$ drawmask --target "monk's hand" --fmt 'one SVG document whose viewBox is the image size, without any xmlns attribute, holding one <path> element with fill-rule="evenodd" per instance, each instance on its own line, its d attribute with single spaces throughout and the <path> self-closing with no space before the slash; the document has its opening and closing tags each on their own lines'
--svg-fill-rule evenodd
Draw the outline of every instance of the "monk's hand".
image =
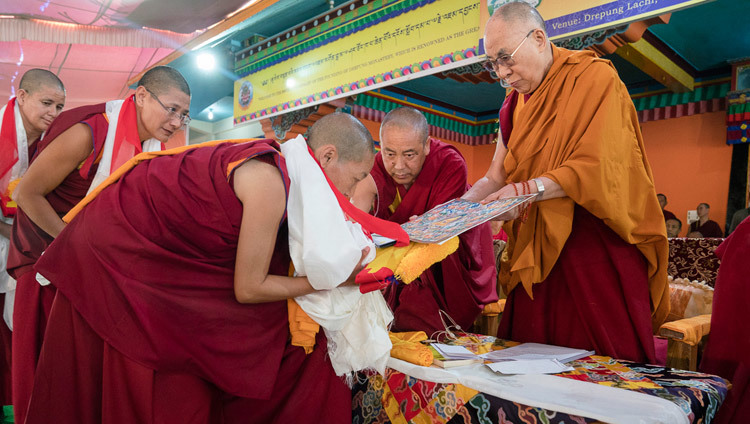
<svg viewBox="0 0 750 424">
<path fill-rule="evenodd" d="M 517 206 L 512 209 L 492 219 L 492 221 L 501 221 L 499 222 L 509 221 L 513 220 L 519 217 L 521 208 L 519 207 L 521 206 Z"/>
<path fill-rule="evenodd" d="M 517 189 L 514 188 L 512 183 L 506 185 L 499 190 L 489 195 L 479 203 L 485 204 L 499 199 L 513 197 L 517 196 Z M 509 221 L 518 218 L 520 213 L 520 209 L 518 206 L 500 215 L 493 218 L 492 221 Z"/>
<path fill-rule="evenodd" d="M 518 195 L 516 188 L 515 190 L 512 183 L 506 185 L 499 190 L 489 195 L 479 202 L 482 204 L 486 204 L 493 201 L 504 198 L 514 197 Z"/>
<path fill-rule="evenodd" d="M 364 269 L 367 264 L 364 261 L 370 251 L 370 247 L 368 246 L 361 250 L 362 252 L 360 260 L 357 265 L 352 272 L 348 279 L 339 286 L 349 286 L 356 285 L 356 276 Z"/>
</svg>

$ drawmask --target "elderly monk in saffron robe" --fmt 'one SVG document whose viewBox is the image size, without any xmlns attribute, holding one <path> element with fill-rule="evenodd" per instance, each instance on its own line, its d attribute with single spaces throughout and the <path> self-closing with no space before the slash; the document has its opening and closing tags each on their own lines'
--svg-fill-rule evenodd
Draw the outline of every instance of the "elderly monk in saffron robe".
<svg viewBox="0 0 750 424">
<path fill-rule="evenodd" d="M 0 352 L 0 400 L 5 405 L 12 404 L 11 395 L 11 337 L 13 305 L 15 296 L 15 281 L 6 271 L 12 221 L 16 211 L 15 203 L 12 199 L 12 194 L 18 182 L 28 168 L 29 162 L 45 132 L 63 109 L 66 95 L 64 85 L 56 75 L 48 70 L 35 68 L 25 72 L 20 81 L 17 95 L 10 99 L 0 110 L 0 206 L 1 210 L 0 221 L 0 302 L 3 309 L 3 317 L 8 326 L 0 324 L 0 337 L 2 345 Z"/>
<path fill-rule="evenodd" d="M 722 424 L 729 423 L 745 423 L 750 415 L 750 329 L 743 322 L 747 321 L 747 309 L 750 302 L 750 286 L 748 277 L 750 271 L 750 217 L 738 224 L 736 230 L 716 249 L 716 255 L 722 260 L 718 272 L 713 301 L 711 320 L 711 333 L 705 348 L 700 366 L 701 371 L 719 375 L 731 381 L 732 387 L 713 422 Z"/>
<path fill-rule="evenodd" d="M 633 103 L 611 63 L 588 52 L 560 49 L 549 43 L 542 18 L 534 8 L 520 1 L 498 7 L 486 25 L 485 42 L 489 65 L 511 90 L 500 111 L 500 141 L 486 175 L 464 196 L 468 199 L 488 201 L 524 192 L 539 193 L 531 205 L 526 220 L 519 219 L 518 209 L 503 218 L 510 238 L 510 274 L 504 291 L 509 294 L 497 336 L 522 342 L 539 342 L 595 350 L 599 354 L 639 361 L 655 362 L 652 330 L 664 321 L 670 307 L 666 274 L 668 247 L 665 230 Z"/>
<path fill-rule="evenodd" d="M 351 392 L 342 379 L 336 376 L 326 354 L 326 338 L 321 331 L 312 354 L 290 344 L 287 299 L 314 292 L 307 277 L 288 277 L 290 268 L 286 213 L 289 182 L 285 161 L 272 139 L 241 143 L 216 142 L 213 146 L 184 148 L 139 163 L 98 194 L 69 223 L 37 263 L 36 269 L 58 287 L 44 342 L 26 423 L 334 423 L 351 423 Z M 334 186 L 347 196 L 372 167 L 374 156 L 373 140 L 366 128 L 349 114 L 332 114 L 319 119 L 310 130 L 309 145 Z M 346 283 L 353 284 L 361 265 L 354 268 Z"/>
<path fill-rule="evenodd" d="M 402 224 L 415 215 L 420 215 L 441 204 L 461 196 L 468 190 L 466 162 L 455 147 L 429 137 L 429 127 L 422 113 L 412 108 L 399 108 L 387 113 L 380 127 L 381 151 L 377 154 L 371 176 L 357 187 L 354 202 L 360 209 L 369 210 L 377 217 Z M 400 284 L 387 287 L 384 294 L 394 314 L 393 331 L 424 331 L 429 334 L 446 329 L 444 323 L 450 326 L 450 321 L 440 315 L 440 310 L 444 311 L 463 329 L 468 330 L 485 305 L 497 300 L 496 275 L 492 236 L 489 224 L 483 224 L 459 236 L 460 244 L 458 250 L 439 263 L 432 266 L 416 280 L 408 285 Z"/>
<path fill-rule="evenodd" d="M 113 170 L 141 151 L 161 150 L 164 143 L 189 120 L 190 91 L 187 83 L 180 73 L 172 68 L 161 66 L 149 70 L 139 82 L 134 95 L 125 99 L 73 109 L 60 114 L 38 146 L 37 153 L 17 188 L 15 199 L 19 207 L 12 231 L 8 267 L 8 271 L 17 281 L 17 293 L 14 312 L 13 351 L 13 402 L 16 421 L 23 422 L 32 387 L 35 368 L 55 290 L 53 286 L 40 286 L 33 268 L 36 261 L 65 225 L 61 218 L 66 213 Z"/>
</svg>

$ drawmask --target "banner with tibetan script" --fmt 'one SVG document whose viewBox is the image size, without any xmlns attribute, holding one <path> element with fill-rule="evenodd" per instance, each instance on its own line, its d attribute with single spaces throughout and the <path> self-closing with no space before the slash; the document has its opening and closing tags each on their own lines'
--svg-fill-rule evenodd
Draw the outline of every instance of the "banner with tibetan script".
<svg viewBox="0 0 750 424">
<path fill-rule="evenodd" d="M 714 0 L 569 0 L 525 0 L 535 6 L 546 22 L 549 37 L 553 40 L 563 39 L 578 35 L 633 22 Z M 496 8 L 513 0 L 488 0 L 489 14 Z"/>
<path fill-rule="evenodd" d="M 477 61 L 480 32 L 480 0 L 358 0 L 345 4 L 337 9 L 250 48 L 246 55 L 235 61 L 235 73 L 242 78 L 234 83 L 234 124 L 272 116 L 383 86 Z"/>
</svg>

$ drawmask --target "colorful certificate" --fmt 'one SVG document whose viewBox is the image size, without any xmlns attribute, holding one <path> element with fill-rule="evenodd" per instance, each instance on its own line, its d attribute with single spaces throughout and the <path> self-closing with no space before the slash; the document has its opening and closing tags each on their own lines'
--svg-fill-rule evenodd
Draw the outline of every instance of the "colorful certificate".
<svg viewBox="0 0 750 424">
<path fill-rule="evenodd" d="M 485 204 L 459 199 L 455 199 L 440 205 L 413 220 L 401 225 L 409 236 L 411 241 L 423 243 L 434 243 L 439 244 L 472 228 L 528 202 L 537 195 L 532 194 L 501 199 Z"/>
</svg>

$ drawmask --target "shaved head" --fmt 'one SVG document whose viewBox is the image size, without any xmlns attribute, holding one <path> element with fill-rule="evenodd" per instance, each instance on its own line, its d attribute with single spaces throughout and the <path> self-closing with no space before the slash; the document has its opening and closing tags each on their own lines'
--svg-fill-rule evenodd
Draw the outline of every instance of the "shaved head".
<svg viewBox="0 0 750 424">
<path fill-rule="evenodd" d="M 368 176 L 373 166 L 375 155 L 373 139 L 369 132 L 360 121 L 347 113 L 334 113 L 320 118 L 308 131 L 308 143 L 321 167 L 332 183 L 344 196 L 349 197 L 353 194 L 358 183 Z"/>
<path fill-rule="evenodd" d="M 373 138 L 370 133 L 359 120 L 349 114 L 337 112 L 323 117 L 314 123 L 308 133 L 308 143 L 313 151 L 324 145 L 329 144 L 335 146 L 340 160 L 347 162 L 358 162 L 371 159 L 375 154 Z"/>
<path fill-rule="evenodd" d="M 28 142 L 32 143 L 41 137 L 64 108 L 66 95 L 63 83 L 54 73 L 44 69 L 35 68 L 28 71 L 22 76 L 16 96 L 16 103 L 19 109 Z"/>
<path fill-rule="evenodd" d="M 553 62 L 552 48 L 546 32 L 546 26 L 542 18 L 535 8 L 526 2 L 516 1 L 504 4 L 496 9 L 486 25 L 484 39 L 487 59 L 497 77 L 502 80 L 504 87 L 511 87 L 520 94 L 531 94 L 540 86 Z"/>
<path fill-rule="evenodd" d="M 54 73 L 47 70 L 38 68 L 34 68 L 26 72 L 22 77 L 18 88 L 27 91 L 25 92 L 32 93 L 42 87 L 58 89 L 63 92 L 66 91 L 62 82 Z"/>
<path fill-rule="evenodd" d="M 145 140 L 154 138 L 164 143 L 188 121 L 191 100 L 189 87 L 187 82 L 180 72 L 173 68 L 166 66 L 157 66 L 148 70 L 139 81 L 135 91 L 134 100 L 139 119 L 139 126 L 138 130 L 140 139 Z"/>
<path fill-rule="evenodd" d="M 418 176 L 430 151 L 429 132 L 429 127 L 426 119 L 420 111 L 409 107 L 402 107 L 393 110 L 385 116 L 380 128 L 381 154 L 385 169 L 395 182 L 404 186 L 408 189 Z"/>
<path fill-rule="evenodd" d="M 491 20 L 500 19 L 508 23 L 523 23 L 529 25 L 529 29 L 536 28 L 540 28 L 546 32 L 546 25 L 543 19 L 535 7 L 524 1 L 516 1 L 514 2 L 507 3 L 497 8 L 493 13 Z"/>
<path fill-rule="evenodd" d="M 381 142 L 383 139 L 383 133 L 391 128 L 395 128 L 403 130 L 413 130 L 417 139 L 424 144 L 428 140 L 429 134 L 429 127 L 425 117 L 419 110 L 409 107 L 399 107 L 389 112 L 384 118 L 381 124 L 380 131 Z"/>
<path fill-rule="evenodd" d="M 188 83 L 180 72 L 173 68 L 168 66 L 158 66 L 151 69 L 145 73 L 138 83 L 138 86 L 143 86 L 152 93 L 158 96 L 167 93 L 170 88 L 174 88 L 190 96 L 190 89 Z"/>
</svg>

